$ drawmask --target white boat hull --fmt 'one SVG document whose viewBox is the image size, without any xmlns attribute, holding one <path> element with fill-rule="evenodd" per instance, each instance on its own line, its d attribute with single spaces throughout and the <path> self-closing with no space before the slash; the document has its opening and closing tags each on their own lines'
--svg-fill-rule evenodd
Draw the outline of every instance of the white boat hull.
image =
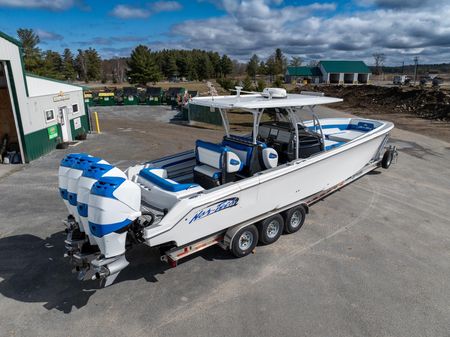
<svg viewBox="0 0 450 337">
<path fill-rule="evenodd" d="M 145 230 L 144 237 L 148 245 L 154 246 L 172 242 L 179 246 L 227 229 L 239 224 L 256 222 L 265 217 L 272 212 L 278 212 L 294 204 L 342 183 L 360 171 L 372 161 L 380 159 L 380 152 L 387 139 L 388 133 L 394 126 L 390 123 L 385 123 L 382 127 L 371 133 L 332 150 L 320 153 L 309 158 L 295 161 L 270 170 L 264 171 L 252 177 L 199 194 L 195 197 L 182 200 L 172 208 L 159 224 L 150 227 Z M 238 200 L 234 204 L 231 200 Z M 220 204 L 224 202 L 229 204 Z"/>
</svg>

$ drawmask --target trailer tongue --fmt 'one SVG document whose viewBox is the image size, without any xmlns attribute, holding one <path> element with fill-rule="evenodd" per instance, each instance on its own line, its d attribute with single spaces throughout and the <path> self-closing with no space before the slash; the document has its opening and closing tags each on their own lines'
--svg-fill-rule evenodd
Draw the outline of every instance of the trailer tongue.
<svg viewBox="0 0 450 337">
<path fill-rule="evenodd" d="M 124 255 L 131 245 L 143 244 L 160 249 L 162 260 L 173 266 L 182 258 L 216 244 L 238 257 L 249 255 L 258 243 L 267 245 L 276 242 L 282 233 L 292 234 L 300 229 L 312 204 L 380 166 L 388 168 L 397 155 L 396 148 L 386 146 L 393 123 L 357 118 L 319 119 L 314 113 L 310 121 L 301 121 L 297 112 L 306 107 L 312 110 L 315 105 L 339 102 L 340 99 L 308 93 L 297 95 L 288 94 L 282 89 L 267 89 L 262 93 L 243 95 L 239 87 L 236 95 L 193 98 L 190 103 L 219 109 L 225 130 L 223 141 L 216 143 L 197 140 L 194 150 L 173 155 L 130 167 L 124 172 L 97 158 L 84 154 L 69 154 L 61 163 L 59 173 L 60 193 L 69 211 L 67 226 L 66 254 L 81 280 L 100 279 L 107 286 L 114 282 L 117 276 L 129 263 Z M 229 109 L 239 109 L 253 114 L 252 134 L 247 135 L 231 135 L 227 114 Z M 269 113 L 272 121 L 261 122 L 263 113 Z"/>
</svg>

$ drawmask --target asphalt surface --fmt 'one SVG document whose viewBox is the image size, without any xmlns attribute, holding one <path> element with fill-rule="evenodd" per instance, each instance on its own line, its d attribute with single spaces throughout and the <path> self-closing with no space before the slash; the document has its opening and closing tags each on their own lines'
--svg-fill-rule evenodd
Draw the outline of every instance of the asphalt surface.
<svg viewBox="0 0 450 337">
<path fill-rule="evenodd" d="M 132 108 L 99 109 L 103 132 L 68 150 L 58 150 L 0 179 L 0 336 L 7 336 L 362 336 L 450 336 L 450 144 L 398 129 L 393 131 L 391 143 L 399 147 L 399 161 L 388 170 L 380 170 L 364 177 L 313 206 L 302 229 L 296 234 L 283 236 L 273 245 L 257 248 L 255 254 L 237 260 L 215 246 L 187 259 L 176 268 L 170 269 L 159 261 L 157 252 L 145 246 L 135 248 L 127 254 L 131 264 L 109 288 L 99 289 L 96 282 L 79 282 L 63 257 L 64 239 L 62 220 L 67 214 L 57 192 L 57 170 L 59 161 L 67 152 L 84 151 L 100 156 L 122 168 L 138 162 L 192 148 L 195 139 L 215 140 L 222 136 L 217 131 L 166 123 L 172 113 L 167 109 L 138 107 Z M 320 109 L 320 115 L 343 114 L 327 109 Z"/>
</svg>

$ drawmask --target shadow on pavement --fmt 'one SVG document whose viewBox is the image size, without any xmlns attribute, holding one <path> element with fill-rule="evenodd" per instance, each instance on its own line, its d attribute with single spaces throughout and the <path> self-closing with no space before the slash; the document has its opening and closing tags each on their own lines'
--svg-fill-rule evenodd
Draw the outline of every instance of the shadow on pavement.
<svg viewBox="0 0 450 337">
<path fill-rule="evenodd" d="M 87 304 L 91 296 L 98 290 L 100 285 L 98 281 L 79 281 L 71 271 L 71 266 L 63 256 L 65 250 L 64 246 L 65 234 L 62 230 L 45 239 L 28 234 L 5 237 L 0 239 L 0 279 L 0 293 L 4 296 L 18 301 L 30 303 L 43 302 L 43 306 L 49 310 L 56 309 L 69 314 L 74 307 L 79 309 Z M 122 272 L 112 286 L 120 282 L 143 278 L 151 282 L 156 282 L 155 274 L 163 273 L 167 266 L 154 257 L 155 253 L 148 247 L 140 246 L 127 253 L 127 257 L 132 263 Z M 141 251 L 146 248 L 148 252 Z"/>
</svg>

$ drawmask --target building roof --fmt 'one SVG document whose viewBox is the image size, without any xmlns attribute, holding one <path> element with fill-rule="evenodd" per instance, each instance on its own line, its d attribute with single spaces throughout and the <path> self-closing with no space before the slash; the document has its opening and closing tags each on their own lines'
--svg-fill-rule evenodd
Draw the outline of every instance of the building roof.
<svg viewBox="0 0 450 337">
<path fill-rule="evenodd" d="M 327 73 L 371 73 L 370 69 L 367 66 L 363 61 L 346 61 L 340 60 L 342 61 L 319 61 L 320 64 L 324 69 Z"/>
<path fill-rule="evenodd" d="M 22 47 L 22 43 L 18 40 L 0 31 L 0 37 L 18 46 L 18 47 Z"/>
<path fill-rule="evenodd" d="M 294 76 L 308 76 L 313 77 L 322 76 L 322 74 L 319 68 L 320 67 L 299 66 L 301 67 L 287 67 L 287 75 Z"/>
<path fill-rule="evenodd" d="M 231 109 L 235 108 L 246 109 L 279 108 L 286 107 L 295 107 L 317 105 L 335 103 L 343 101 L 343 99 L 331 97 L 302 94 L 287 94 L 287 98 L 276 98 L 270 99 L 260 94 L 251 94 L 247 95 L 240 95 L 240 98 L 236 95 L 222 96 L 214 96 L 196 97 L 192 98 L 190 104 L 194 104 L 214 108 Z"/>
<path fill-rule="evenodd" d="M 34 75 L 30 74 L 26 74 L 26 81 L 28 85 L 29 97 L 41 96 L 50 95 L 56 95 L 62 92 L 71 92 L 84 90 L 82 86 L 74 85 L 60 81 L 55 80 Z"/>
</svg>

